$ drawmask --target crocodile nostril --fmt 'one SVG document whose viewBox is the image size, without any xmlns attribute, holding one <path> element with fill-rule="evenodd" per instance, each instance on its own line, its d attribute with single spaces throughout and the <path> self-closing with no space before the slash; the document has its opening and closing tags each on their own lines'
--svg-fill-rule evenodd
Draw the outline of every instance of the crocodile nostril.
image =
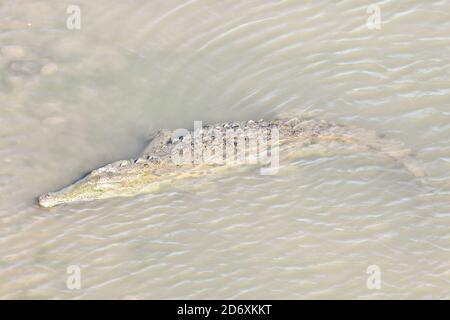
<svg viewBox="0 0 450 320">
<path fill-rule="evenodd" d="M 46 202 L 49 198 L 49 195 L 47 194 L 43 195 L 42 195 L 38 197 L 38 202 L 40 206 L 45 207 L 46 207 Z"/>
</svg>

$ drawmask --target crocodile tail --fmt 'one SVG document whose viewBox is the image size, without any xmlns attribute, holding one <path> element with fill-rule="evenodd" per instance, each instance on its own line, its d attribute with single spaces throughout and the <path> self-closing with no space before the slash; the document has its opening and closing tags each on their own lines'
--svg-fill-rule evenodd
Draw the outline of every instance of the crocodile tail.
<svg viewBox="0 0 450 320">
<path fill-rule="evenodd" d="M 410 149 L 406 147 L 403 143 L 398 141 L 384 138 L 378 135 L 373 131 L 362 129 L 353 129 L 351 133 L 346 137 L 352 140 L 356 140 L 357 143 L 375 151 L 380 154 L 387 156 L 394 159 L 400 163 L 413 175 L 417 177 L 422 177 L 427 175 L 427 173 L 422 162 L 414 157 Z"/>
<path fill-rule="evenodd" d="M 427 175 L 427 173 L 422 163 L 417 159 L 416 160 L 413 156 L 409 156 L 402 159 L 401 158 L 401 162 L 414 176 L 419 177 L 423 177 Z"/>
</svg>

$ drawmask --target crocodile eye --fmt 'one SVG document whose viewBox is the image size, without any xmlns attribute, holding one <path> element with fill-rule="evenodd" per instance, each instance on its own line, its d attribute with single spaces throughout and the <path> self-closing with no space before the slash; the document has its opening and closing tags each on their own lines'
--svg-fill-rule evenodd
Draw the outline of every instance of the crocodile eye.
<svg viewBox="0 0 450 320">
<path fill-rule="evenodd" d="M 190 135 L 189 131 L 185 129 L 177 129 L 172 133 L 171 137 L 172 139 L 172 143 L 175 143 L 180 142 L 186 140 L 184 139 Z"/>
</svg>

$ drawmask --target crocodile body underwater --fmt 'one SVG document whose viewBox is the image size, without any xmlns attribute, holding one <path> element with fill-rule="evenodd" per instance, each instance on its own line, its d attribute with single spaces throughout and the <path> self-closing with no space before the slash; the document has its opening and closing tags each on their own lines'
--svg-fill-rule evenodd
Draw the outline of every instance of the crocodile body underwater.
<svg viewBox="0 0 450 320">
<path fill-rule="evenodd" d="M 167 130 L 159 130 L 138 159 L 120 160 L 97 169 L 73 184 L 58 191 L 45 194 L 38 198 L 39 205 L 43 207 L 52 207 L 60 204 L 118 197 L 129 197 L 158 191 L 162 183 L 170 182 L 218 173 L 232 167 L 259 163 L 265 165 L 270 161 L 272 166 L 274 154 L 279 161 L 319 154 L 331 154 L 340 149 L 348 147 L 352 150 L 373 151 L 393 159 L 401 164 L 414 176 L 424 176 L 425 172 L 421 164 L 412 156 L 411 151 L 400 142 L 383 138 L 372 131 L 358 128 L 348 127 L 330 122 L 293 118 L 287 119 L 229 122 L 212 125 L 200 126 L 189 132 L 178 133 Z"/>
</svg>

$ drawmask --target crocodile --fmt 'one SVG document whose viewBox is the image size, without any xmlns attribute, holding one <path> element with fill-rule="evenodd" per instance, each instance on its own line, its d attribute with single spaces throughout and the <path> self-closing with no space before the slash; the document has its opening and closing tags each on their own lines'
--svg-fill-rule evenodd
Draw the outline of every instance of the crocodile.
<svg viewBox="0 0 450 320">
<path fill-rule="evenodd" d="M 119 197 L 130 197 L 153 192 L 160 190 L 161 186 L 180 179 L 186 179 L 208 175 L 246 164 L 260 164 L 260 168 L 270 166 L 274 153 L 278 156 L 277 161 L 285 161 L 286 159 L 333 152 L 341 147 L 352 146 L 358 150 L 373 151 L 393 159 L 404 166 L 413 176 L 420 177 L 427 175 L 421 164 L 403 143 L 385 138 L 370 130 L 346 126 L 322 120 L 295 118 L 286 119 L 238 121 L 209 125 L 197 125 L 192 131 L 182 130 L 171 131 L 166 129 L 158 130 L 140 156 L 135 159 L 120 160 L 94 170 L 78 181 L 58 191 L 46 193 L 38 198 L 39 205 L 43 207 L 52 207 L 61 204 Z"/>
</svg>

